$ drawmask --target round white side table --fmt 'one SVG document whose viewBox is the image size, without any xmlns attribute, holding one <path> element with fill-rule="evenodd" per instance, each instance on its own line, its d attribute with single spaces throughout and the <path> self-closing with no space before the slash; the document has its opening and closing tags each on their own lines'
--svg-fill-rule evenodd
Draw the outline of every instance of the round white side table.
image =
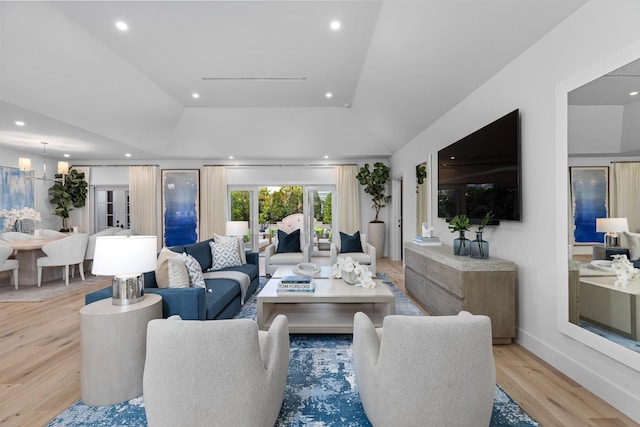
<svg viewBox="0 0 640 427">
<path fill-rule="evenodd" d="M 84 306 L 80 311 L 81 385 L 81 400 L 86 404 L 92 406 L 105 406 L 126 401 L 141 395 L 143 391 L 142 384 L 146 351 L 147 324 L 151 319 L 162 318 L 162 297 L 155 294 L 146 294 L 141 302 L 124 306 L 113 306 L 111 298 L 100 300 Z"/>
</svg>

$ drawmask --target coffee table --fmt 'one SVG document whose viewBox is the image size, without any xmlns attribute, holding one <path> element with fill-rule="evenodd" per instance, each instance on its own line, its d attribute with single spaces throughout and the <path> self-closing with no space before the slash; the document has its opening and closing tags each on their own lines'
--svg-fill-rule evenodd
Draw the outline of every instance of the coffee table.
<svg viewBox="0 0 640 427">
<path fill-rule="evenodd" d="M 330 334 L 353 333 L 353 315 L 359 311 L 366 313 L 377 327 L 382 325 L 384 316 L 395 314 L 395 295 L 381 282 L 376 279 L 377 287 L 370 289 L 349 285 L 340 279 L 322 278 L 314 279 L 316 287 L 315 292 L 277 292 L 277 285 L 281 279 L 271 278 L 257 297 L 257 321 L 259 329 L 267 330 L 275 317 L 280 314 L 287 315 L 290 333 L 309 333 Z"/>
</svg>

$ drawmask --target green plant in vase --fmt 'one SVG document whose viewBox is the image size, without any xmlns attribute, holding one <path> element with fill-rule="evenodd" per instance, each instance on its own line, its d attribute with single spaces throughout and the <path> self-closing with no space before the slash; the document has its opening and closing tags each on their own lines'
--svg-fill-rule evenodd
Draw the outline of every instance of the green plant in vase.
<svg viewBox="0 0 640 427">
<path fill-rule="evenodd" d="M 71 209 L 85 206 L 88 185 L 85 179 L 85 174 L 76 170 L 71 168 L 68 174 L 55 174 L 56 180 L 53 186 L 49 188 L 48 193 L 50 197 L 49 202 L 55 205 L 54 215 L 59 216 L 62 220 L 62 227 L 61 231 L 69 231 L 68 221 Z"/>
<path fill-rule="evenodd" d="M 454 240 L 454 254 L 456 255 L 465 256 L 469 255 L 470 245 L 468 239 L 466 239 L 465 232 L 469 230 L 470 225 L 470 221 L 468 217 L 463 214 L 459 214 L 450 220 L 448 227 L 452 233 L 457 232 L 459 233 L 459 237 Z"/>
<path fill-rule="evenodd" d="M 483 217 L 476 233 L 476 240 L 472 243 L 473 245 L 470 255 L 475 258 L 489 258 L 488 242 L 484 241 L 482 237 L 483 231 L 486 226 L 493 217 L 495 216 L 492 211 L 488 211 Z"/>
</svg>

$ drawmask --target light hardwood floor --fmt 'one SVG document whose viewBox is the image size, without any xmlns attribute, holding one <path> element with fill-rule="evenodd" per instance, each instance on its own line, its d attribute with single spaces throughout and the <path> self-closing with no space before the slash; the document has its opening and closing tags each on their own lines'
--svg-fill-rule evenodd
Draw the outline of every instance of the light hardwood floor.
<svg viewBox="0 0 640 427">
<path fill-rule="evenodd" d="M 79 311 L 84 302 L 84 293 L 105 287 L 103 284 L 41 303 L 0 303 L 0 425 L 33 427 L 45 425 L 58 414 L 80 398 Z M 635 426 L 634 422 L 518 345 L 494 346 L 498 384 L 534 418 L 543 426 Z M 378 263 L 378 270 L 386 273 L 390 280 L 404 290 L 404 275 L 402 263 L 381 259 Z"/>
</svg>

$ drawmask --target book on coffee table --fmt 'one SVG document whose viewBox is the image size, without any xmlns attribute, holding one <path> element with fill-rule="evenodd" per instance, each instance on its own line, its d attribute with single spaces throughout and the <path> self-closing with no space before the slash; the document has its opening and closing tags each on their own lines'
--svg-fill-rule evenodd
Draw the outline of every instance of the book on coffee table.
<svg viewBox="0 0 640 427">
<path fill-rule="evenodd" d="M 286 276 L 281 279 L 277 286 L 277 291 L 284 291 L 311 292 L 315 291 L 315 284 L 310 276 Z"/>
</svg>

